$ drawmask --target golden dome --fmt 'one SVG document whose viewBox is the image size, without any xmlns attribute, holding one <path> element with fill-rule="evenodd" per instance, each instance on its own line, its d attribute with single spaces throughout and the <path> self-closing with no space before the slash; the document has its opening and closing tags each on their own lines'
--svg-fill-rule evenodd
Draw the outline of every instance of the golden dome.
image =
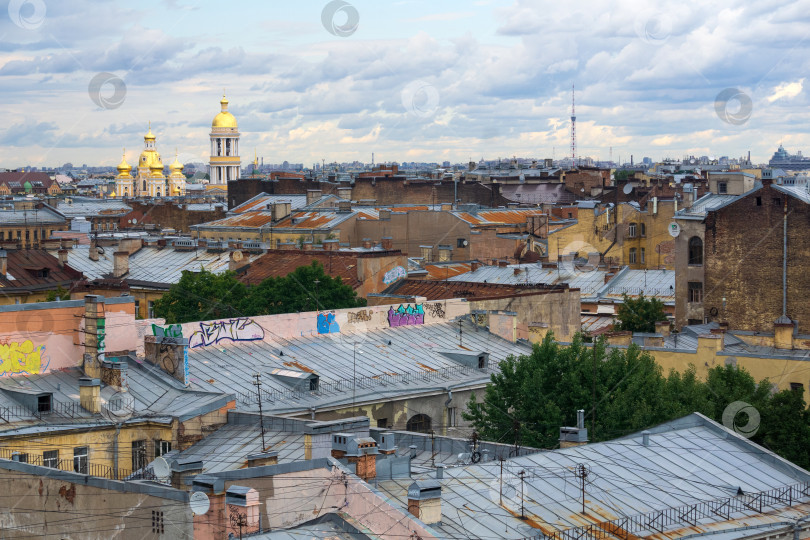
<svg viewBox="0 0 810 540">
<path fill-rule="evenodd" d="M 149 166 L 151 172 L 151 176 L 156 177 L 163 176 L 163 169 L 164 167 L 159 155 L 156 153 Z"/>
<path fill-rule="evenodd" d="M 148 133 L 144 136 L 144 140 L 147 141 L 154 141 L 156 137 L 155 136 L 152 132 L 151 129 L 151 122 L 149 122 L 149 126 Z"/>
<path fill-rule="evenodd" d="M 220 102 L 221 106 L 221 112 L 215 116 L 212 122 L 212 128 L 231 128 L 235 129 L 238 127 L 235 117 L 227 111 L 229 102 L 223 93 L 223 96 Z"/>
<path fill-rule="evenodd" d="M 122 161 L 121 162 L 117 167 L 118 172 L 121 174 L 129 173 L 130 172 L 132 168 L 127 162 L 125 158 L 125 153 L 122 157 Z"/>
</svg>

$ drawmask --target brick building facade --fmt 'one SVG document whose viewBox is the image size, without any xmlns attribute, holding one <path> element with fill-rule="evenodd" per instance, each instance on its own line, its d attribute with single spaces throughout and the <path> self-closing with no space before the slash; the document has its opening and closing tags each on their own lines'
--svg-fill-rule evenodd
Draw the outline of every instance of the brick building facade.
<svg viewBox="0 0 810 540">
<path fill-rule="evenodd" d="M 768 332 L 773 330 L 774 321 L 783 314 L 783 263 L 786 254 L 786 287 L 784 293 L 787 316 L 797 322 L 800 334 L 810 332 L 810 305 L 806 300 L 806 293 L 810 288 L 810 274 L 807 270 L 810 259 L 810 239 L 805 232 L 810 219 L 810 197 L 803 186 L 783 186 L 774 184 L 772 180 L 763 178 L 762 185 L 732 203 L 707 213 L 704 248 L 705 276 L 704 310 L 709 320 L 727 320 L 731 329 Z"/>
</svg>

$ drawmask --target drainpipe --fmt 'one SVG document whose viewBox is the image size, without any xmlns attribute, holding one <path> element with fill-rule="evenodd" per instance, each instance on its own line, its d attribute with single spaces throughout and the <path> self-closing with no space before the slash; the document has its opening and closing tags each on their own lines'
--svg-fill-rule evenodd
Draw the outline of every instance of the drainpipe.
<svg viewBox="0 0 810 540">
<path fill-rule="evenodd" d="M 113 444 L 113 460 L 114 466 L 113 476 L 115 480 L 118 480 L 119 464 L 119 437 L 121 426 L 120 422 L 116 424 L 115 434 Z"/>
<path fill-rule="evenodd" d="M 787 221 L 788 217 L 787 208 L 787 196 L 785 195 L 784 209 L 783 212 L 783 265 L 782 269 L 783 287 L 783 306 L 782 315 L 786 317 L 787 287 Z"/>
<path fill-rule="evenodd" d="M 445 408 L 447 408 L 452 401 L 452 390 L 449 386 L 445 389 L 448 393 L 448 398 L 445 402 Z"/>
</svg>

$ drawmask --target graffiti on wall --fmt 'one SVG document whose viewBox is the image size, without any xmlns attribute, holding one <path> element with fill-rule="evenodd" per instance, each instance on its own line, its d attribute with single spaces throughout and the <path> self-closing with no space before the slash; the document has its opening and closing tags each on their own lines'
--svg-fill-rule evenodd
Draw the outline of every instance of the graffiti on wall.
<svg viewBox="0 0 810 540">
<path fill-rule="evenodd" d="M 49 362 L 48 356 L 44 355 L 45 345 L 35 346 L 30 340 L 26 340 L 21 343 L 15 342 L 4 343 L 0 344 L 0 376 L 4 376 L 18 374 L 36 374 L 44 372 L 47 369 Z"/>
<path fill-rule="evenodd" d="M 199 323 L 200 329 L 194 332 L 189 339 L 189 347 L 192 348 L 204 347 L 224 341 L 230 341 L 234 342 L 243 341 L 253 341 L 262 340 L 265 334 L 263 328 L 250 318 L 239 318 L 205 323 Z"/>
<path fill-rule="evenodd" d="M 182 328 L 180 324 L 174 324 L 164 327 L 154 324 L 152 324 L 153 335 L 160 337 L 182 337 Z"/>
<path fill-rule="evenodd" d="M 97 360 L 100 365 L 105 359 L 105 351 L 106 329 L 106 319 L 102 317 L 102 318 L 97 319 L 96 324 L 97 334 Z"/>
<path fill-rule="evenodd" d="M 317 318 L 317 329 L 319 334 L 339 333 L 340 329 L 339 325 L 335 319 L 335 312 L 326 312 L 324 313 L 318 313 Z"/>
<path fill-rule="evenodd" d="M 394 327 L 424 324 L 424 312 L 422 304 L 406 305 L 401 305 L 395 310 L 393 307 L 389 308 L 388 315 L 389 326 Z"/>
<path fill-rule="evenodd" d="M 367 322 L 371 321 L 372 317 L 372 310 L 368 309 L 369 310 L 361 310 L 357 312 L 351 312 L 347 313 L 348 323 L 353 324 L 363 322 Z"/>
<path fill-rule="evenodd" d="M 385 273 L 383 277 L 383 283 L 387 285 L 392 283 L 402 278 L 407 277 L 407 272 L 403 266 L 397 266 Z"/>
<path fill-rule="evenodd" d="M 424 304 L 424 310 L 435 318 L 440 318 L 445 319 L 446 315 L 443 304 L 439 302 L 436 303 Z"/>
</svg>

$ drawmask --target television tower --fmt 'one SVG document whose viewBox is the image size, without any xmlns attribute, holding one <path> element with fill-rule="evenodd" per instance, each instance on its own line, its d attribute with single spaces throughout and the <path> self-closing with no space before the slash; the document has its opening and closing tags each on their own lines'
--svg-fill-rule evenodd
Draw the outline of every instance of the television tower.
<svg viewBox="0 0 810 540">
<path fill-rule="evenodd" d="M 576 167 L 576 126 L 575 103 L 575 88 L 573 83 L 572 86 L 572 100 L 571 123 L 571 147 L 572 163 L 572 167 Z"/>
</svg>

